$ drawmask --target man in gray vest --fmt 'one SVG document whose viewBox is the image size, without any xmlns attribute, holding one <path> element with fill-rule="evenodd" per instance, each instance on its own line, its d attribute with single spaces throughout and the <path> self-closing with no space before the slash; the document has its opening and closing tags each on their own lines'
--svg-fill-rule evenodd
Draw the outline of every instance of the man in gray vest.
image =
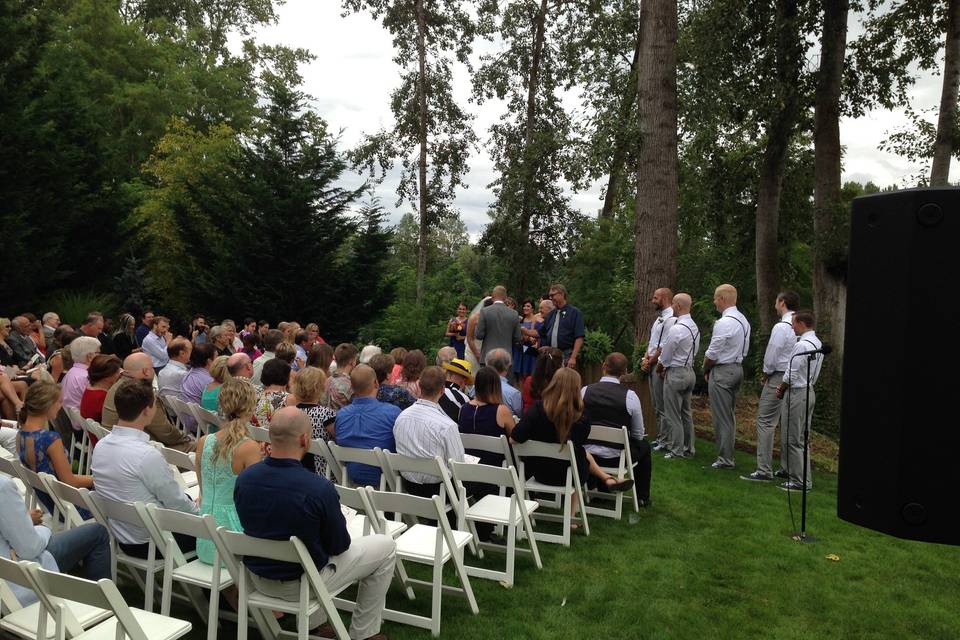
<svg viewBox="0 0 960 640">
<path fill-rule="evenodd" d="M 658 288 L 653 294 L 651 302 L 658 314 L 651 327 L 647 348 L 641 364 L 641 371 L 648 373 L 652 403 L 656 415 L 657 425 L 657 436 L 653 450 L 658 451 L 666 448 L 667 436 L 664 421 L 663 394 L 663 378 L 656 374 L 656 367 L 661 351 L 662 343 L 669 329 L 676 321 L 672 308 L 673 292 L 667 288 Z"/>
<path fill-rule="evenodd" d="M 585 414 L 589 417 L 591 425 L 618 427 L 627 426 L 629 433 L 630 454 L 635 465 L 634 474 L 636 482 L 635 489 L 639 505 L 646 507 L 650 504 L 651 448 L 646 441 L 640 400 L 634 390 L 619 382 L 619 378 L 627 372 L 628 360 L 621 352 L 608 354 L 602 366 L 602 376 L 599 382 L 583 387 L 581 391 L 585 408 Z M 585 447 L 600 467 L 616 467 L 619 463 L 620 451 L 606 443 L 602 445 L 588 443 Z M 591 476 L 591 482 L 596 478 Z"/>
<path fill-rule="evenodd" d="M 505 287 L 499 285 L 493 288 L 492 295 L 493 303 L 489 306 L 481 309 L 474 334 L 476 338 L 482 341 L 480 360 L 481 364 L 485 363 L 487 354 L 494 349 L 503 349 L 510 353 L 514 344 L 519 344 L 521 340 L 520 319 L 516 311 L 506 306 L 505 301 L 507 294 Z"/>
<path fill-rule="evenodd" d="M 663 397 L 667 451 L 663 459 L 692 458 L 695 453 L 695 435 L 691 407 L 691 398 L 696 379 L 693 364 L 699 348 L 700 333 L 690 314 L 692 299 L 687 293 L 677 293 L 673 299 L 673 310 L 676 321 L 664 337 L 656 373 L 664 379 Z"/>
<path fill-rule="evenodd" d="M 749 322 L 737 308 L 737 289 L 731 285 L 723 284 L 716 288 L 714 298 L 715 307 L 721 314 L 721 318 L 715 322 L 710 344 L 705 354 L 703 370 L 708 383 L 709 402 L 718 450 L 717 460 L 710 466 L 715 469 L 730 469 L 735 467 L 734 455 L 736 430 L 735 419 L 735 399 L 743 378 L 742 363 L 749 350 L 751 330 Z"/>
<path fill-rule="evenodd" d="M 790 290 L 778 294 L 775 308 L 781 320 L 773 326 L 763 361 L 763 372 L 761 378 L 762 389 L 757 412 L 757 467 L 754 472 L 741 478 L 745 480 L 758 481 L 769 481 L 773 479 L 772 458 L 775 431 L 779 421 L 781 427 L 781 468 L 776 474 L 785 474 L 787 454 L 786 422 L 780 418 L 783 401 L 777 397 L 777 390 L 781 383 L 792 351 L 797 341 L 792 324 L 794 314 L 799 305 L 799 296 Z"/>
</svg>

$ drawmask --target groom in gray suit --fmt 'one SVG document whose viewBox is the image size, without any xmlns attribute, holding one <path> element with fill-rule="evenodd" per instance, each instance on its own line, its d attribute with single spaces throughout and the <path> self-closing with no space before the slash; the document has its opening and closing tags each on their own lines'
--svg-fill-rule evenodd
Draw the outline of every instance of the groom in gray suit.
<svg viewBox="0 0 960 640">
<path fill-rule="evenodd" d="M 518 313 L 506 306 L 505 301 L 507 294 L 505 286 L 497 285 L 492 292 L 493 304 L 482 309 L 479 316 L 475 332 L 476 338 L 482 340 L 480 363 L 484 365 L 487 353 L 498 348 L 505 349 L 509 354 L 512 350 L 513 345 L 521 343 L 520 319 Z"/>
</svg>

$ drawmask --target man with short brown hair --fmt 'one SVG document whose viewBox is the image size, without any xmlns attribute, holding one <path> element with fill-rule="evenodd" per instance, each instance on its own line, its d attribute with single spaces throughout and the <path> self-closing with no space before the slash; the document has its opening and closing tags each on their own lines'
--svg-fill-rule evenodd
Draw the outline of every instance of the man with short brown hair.
<svg viewBox="0 0 960 640">
<path fill-rule="evenodd" d="M 352 395 L 352 389 L 349 374 L 357 364 L 357 348 L 351 343 L 342 343 L 334 350 L 334 359 L 338 368 L 326 382 L 326 391 L 328 398 L 328 405 L 331 409 L 338 410 L 350 403 Z"/>
</svg>

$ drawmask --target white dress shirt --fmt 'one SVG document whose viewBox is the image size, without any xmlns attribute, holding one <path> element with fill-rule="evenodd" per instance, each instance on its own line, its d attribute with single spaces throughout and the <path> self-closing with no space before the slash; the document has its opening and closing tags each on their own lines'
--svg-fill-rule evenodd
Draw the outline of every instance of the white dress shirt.
<svg viewBox="0 0 960 640">
<path fill-rule="evenodd" d="M 715 322 L 713 329 L 713 334 L 705 356 L 718 365 L 738 363 L 742 363 L 749 349 L 751 327 L 748 320 L 734 305 L 723 311 L 720 319 Z"/>
<path fill-rule="evenodd" d="M 688 313 L 679 316 L 674 324 L 669 330 L 661 346 L 662 351 L 659 361 L 664 368 L 683 367 L 693 366 L 694 358 L 699 349 L 700 333 L 690 314 Z"/>
<path fill-rule="evenodd" d="M 264 365 L 269 361 L 275 358 L 275 352 L 265 351 L 253 362 L 253 375 L 251 379 L 255 384 L 261 384 L 261 378 Z"/>
<path fill-rule="evenodd" d="M 631 417 L 630 434 L 631 438 L 641 440 L 645 437 L 645 433 L 641 403 L 639 397 L 633 389 L 628 389 L 625 400 L 627 411 Z M 617 458 L 622 450 L 598 444 L 587 444 L 584 448 L 595 456 L 603 458 Z M 613 376 L 602 376 L 599 382 L 606 382 L 620 384 L 619 379 Z M 585 397 L 587 386 L 581 388 L 581 398 Z"/>
<path fill-rule="evenodd" d="M 796 354 L 822 348 L 822 343 L 813 330 L 809 330 L 802 335 L 794 346 L 782 381 L 792 388 L 806 388 L 807 382 L 808 356 L 800 356 Z M 823 359 L 823 354 L 815 354 L 809 365 L 810 369 L 809 376 L 810 385 L 814 386 L 819 377 Z"/>
<path fill-rule="evenodd" d="M 650 337 L 646 351 L 646 356 L 652 356 L 656 353 L 657 349 L 662 347 L 663 340 L 665 339 L 668 331 L 676 322 L 672 307 L 667 307 L 661 311 L 659 316 L 655 319 L 651 327 L 650 333 Z"/>
<path fill-rule="evenodd" d="M 785 372 L 789 358 L 797 341 L 792 325 L 793 311 L 788 311 L 782 316 L 780 321 L 774 325 L 764 356 L 763 371 L 768 376 L 776 372 Z"/>
<path fill-rule="evenodd" d="M 56 561 L 46 549 L 52 534 L 51 530 L 45 526 L 33 525 L 26 506 L 13 481 L 6 476 L 0 476 L 0 552 L 5 559 L 12 559 L 14 552 L 17 560 L 26 560 L 39 563 L 42 568 L 53 571 L 59 571 Z M 8 581 L 9 586 L 20 605 L 25 606 L 37 601 L 36 595 L 30 590 Z"/>
<path fill-rule="evenodd" d="M 151 357 L 153 368 L 165 367 L 169 361 L 169 357 L 167 353 L 167 344 L 164 338 L 151 331 L 144 338 L 141 346 L 142 350 Z"/>
<path fill-rule="evenodd" d="M 170 394 L 179 397 L 181 392 L 183 380 L 188 372 L 187 365 L 175 360 L 170 360 L 167 365 L 157 374 L 160 394 Z"/>
<path fill-rule="evenodd" d="M 446 464 L 449 459 L 459 462 L 464 462 L 464 450 L 457 423 L 450 419 L 438 404 L 425 399 L 421 399 L 400 413 L 393 427 L 397 454 L 415 458 L 433 458 L 438 455 Z M 400 474 L 407 480 L 421 484 L 434 484 L 442 481 L 439 477 L 427 474 L 403 472 Z"/>
<path fill-rule="evenodd" d="M 111 433 L 97 443 L 92 456 L 92 470 L 96 493 L 112 500 L 129 503 L 138 502 L 158 504 L 165 508 L 191 513 L 199 513 L 196 505 L 183 491 L 161 453 L 149 443 L 149 435 L 141 430 L 118 425 L 113 427 Z M 145 544 L 151 539 L 145 529 L 120 522 L 112 522 L 119 541 L 128 544 Z"/>
</svg>

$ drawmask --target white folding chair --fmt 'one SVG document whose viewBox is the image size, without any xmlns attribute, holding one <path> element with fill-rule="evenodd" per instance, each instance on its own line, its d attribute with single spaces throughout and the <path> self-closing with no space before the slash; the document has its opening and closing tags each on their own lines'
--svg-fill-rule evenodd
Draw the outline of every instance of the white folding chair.
<svg viewBox="0 0 960 640">
<path fill-rule="evenodd" d="M 76 452 L 79 462 L 78 468 L 81 474 L 88 463 L 87 458 L 90 451 L 90 446 L 89 437 L 83 427 L 85 420 L 81 415 L 78 408 L 63 406 L 62 408 L 68 417 L 72 427 L 72 436 L 69 448 L 69 457 L 72 461 Z"/>
<path fill-rule="evenodd" d="M 188 453 L 160 445 L 158 448 L 167 463 L 179 473 L 186 488 L 197 486 L 198 482 L 196 471 L 196 458 L 194 453 Z"/>
<path fill-rule="evenodd" d="M 501 435 L 496 437 L 477 434 L 465 433 L 461 433 L 460 436 L 465 450 L 470 450 L 486 452 L 497 454 L 503 456 L 504 460 L 501 466 L 505 468 L 514 464 L 512 454 L 509 443 L 505 435 Z"/>
<path fill-rule="evenodd" d="M 58 480 L 54 477 L 47 474 L 41 474 L 41 479 L 47 487 L 47 491 L 58 505 L 65 513 L 65 529 L 69 529 L 95 520 L 89 505 L 81 490 Z M 85 521 L 79 512 L 80 508 L 91 512 L 91 517 Z"/>
<path fill-rule="evenodd" d="M 223 421 L 218 414 L 193 403 L 185 403 L 197 421 L 197 438 L 209 434 L 211 425 L 219 429 Z"/>
<path fill-rule="evenodd" d="M 215 520 L 211 514 L 199 516 L 174 510 L 164 509 L 150 503 L 147 507 L 147 512 L 166 540 L 166 546 L 164 552 L 164 573 L 161 602 L 161 615 L 169 615 L 173 581 L 210 590 L 209 606 L 205 617 L 208 627 L 207 640 L 215 640 L 218 632 L 220 591 L 233 585 L 234 581 L 229 571 L 223 576 L 222 563 L 232 561 L 223 550 L 223 544 L 217 532 Z M 213 564 L 207 564 L 198 559 L 194 559 L 177 564 L 175 559 L 185 557 L 178 545 L 173 533 L 211 541 L 215 547 Z"/>
<path fill-rule="evenodd" d="M 525 459 L 530 457 L 545 458 L 568 463 L 564 485 L 548 485 L 530 478 L 523 481 L 524 498 L 529 498 L 530 492 L 550 494 L 556 497 L 552 500 L 536 500 L 543 506 L 562 510 L 562 514 L 546 514 L 539 510 L 533 516 L 534 520 L 562 522 L 562 534 L 549 534 L 538 530 L 535 534 L 538 540 L 570 546 L 571 524 L 579 521 L 586 536 L 590 534 L 584 499 L 584 494 L 576 468 L 574 446 L 569 443 L 561 448 L 559 444 L 531 440 L 524 443 L 513 443 L 513 452 L 518 465 L 518 478 L 525 478 Z M 577 496 L 580 504 L 580 517 L 575 517 L 573 513 L 573 496 Z"/>
<path fill-rule="evenodd" d="M 359 486 L 350 479 L 347 464 L 352 463 L 364 464 L 375 467 L 381 470 L 381 476 L 378 489 L 382 491 L 388 486 L 394 491 L 394 487 L 390 484 L 391 476 L 384 472 L 382 453 L 381 448 L 365 449 L 341 446 L 331 442 L 326 443 L 339 469 L 339 474 L 334 474 L 341 478 L 343 486 L 354 487 Z"/>
<path fill-rule="evenodd" d="M 114 615 L 75 638 L 79 640 L 109 640 L 127 638 L 131 640 L 175 640 L 187 634 L 193 626 L 190 622 L 129 607 L 113 582 L 105 578 L 95 582 L 66 574 L 45 570 L 34 563 L 26 567 L 37 590 L 45 593 L 54 598 L 63 598 L 106 610 Z M 63 638 L 65 633 L 73 637 L 67 630 L 66 613 L 68 608 L 57 604 L 55 611 L 58 638 Z"/>
<path fill-rule="evenodd" d="M 106 437 L 110 434 L 110 430 L 104 427 L 99 423 L 92 419 L 86 419 L 86 426 L 88 433 L 94 435 L 99 441 Z M 91 464 L 92 462 L 92 453 L 91 455 Z"/>
<path fill-rule="evenodd" d="M 327 479 L 339 484 L 343 484 L 343 479 L 341 475 L 339 464 L 331 450 L 328 442 L 321 439 L 312 439 L 309 451 L 313 455 L 323 457 L 327 464 L 327 470 L 326 475 Z"/>
<path fill-rule="evenodd" d="M 458 527 L 465 530 L 468 525 L 472 534 L 477 537 L 476 522 L 486 523 L 506 527 L 507 546 L 481 542 L 477 538 L 480 557 L 484 548 L 506 552 L 506 571 L 498 571 L 467 565 L 466 570 L 469 575 L 503 582 L 508 586 L 513 586 L 515 558 L 517 553 L 531 554 L 538 569 L 543 569 L 529 513 L 540 507 L 536 501 L 522 499 L 523 491 L 514 467 L 504 468 L 481 464 L 461 463 L 450 460 L 451 471 L 459 493 L 461 520 Z M 512 493 L 509 497 L 497 494 L 484 495 L 472 505 L 468 505 L 466 483 L 478 483 L 496 486 L 503 490 L 509 489 Z M 517 548 L 516 543 L 519 534 L 525 535 L 530 545 L 529 549 Z"/>
<path fill-rule="evenodd" d="M 393 512 L 436 521 L 438 526 L 415 524 L 396 539 L 397 559 L 432 566 L 432 580 L 428 582 L 409 578 L 409 584 L 431 588 L 431 616 L 427 617 L 389 609 L 384 610 L 384 619 L 431 630 L 433 636 L 439 636 L 441 623 L 441 599 L 444 592 L 465 595 L 473 615 L 480 612 L 463 562 L 464 548 L 472 541 L 472 535 L 464 531 L 451 530 L 440 497 L 424 498 L 399 493 L 375 491 L 369 488 L 362 488 L 367 494 L 375 512 Z M 461 584 L 460 588 L 442 584 L 443 568 L 448 561 L 452 561 Z"/>
<path fill-rule="evenodd" d="M 39 474 L 21 464 L 18 468 L 20 476 L 27 487 L 31 490 L 35 498 L 35 502 L 49 518 L 49 525 L 52 531 L 57 532 L 67 528 L 65 524 L 66 518 L 61 519 L 61 515 L 64 515 L 64 510 L 58 499 L 48 493 L 48 487 L 41 478 Z M 53 512 L 40 498 L 40 492 L 47 494 L 53 503 Z"/>
<path fill-rule="evenodd" d="M 185 433 L 189 430 L 188 424 L 192 422 L 195 418 L 187 403 L 174 395 L 168 394 L 163 396 L 176 418 L 176 423 L 178 428 Z"/>
<path fill-rule="evenodd" d="M 603 466 L 602 470 L 619 480 L 626 478 L 634 480 L 634 486 L 629 492 L 635 511 L 639 514 L 639 505 L 636 493 L 636 484 L 634 472 L 634 465 L 630 451 L 629 433 L 626 427 L 611 427 L 600 425 L 592 425 L 588 441 L 594 442 L 603 446 L 612 445 L 608 448 L 619 449 L 619 458 L 616 467 Z M 614 508 L 599 507 L 591 504 L 584 507 L 587 513 L 613 518 L 618 520 L 622 519 L 623 499 L 628 492 L 609 492 L 587 489 L 585 493 L 588 500 L 592 502 L 596 499 L 613 501 Z"/>
<path fill-rule="evenodd" d="M 272 611 L 280 611 L 297 615 L 298 640 L 307 640 L 310 615 L 322 609 L 340 640 L 348 640 L 349 636 L 333 601 L 333 595 L 327 590 L 309 553 L 301 541 L 295 536 L 283 541 L 259 539 L 219 527 L 217 531 L 227 552 L 238 569 L 237 585 L 239 602 L 237 640 L 246 640 L 248 634 L 247 613 L 248 608 L 265 610 L 267 616 Z M 299 600 L 294 602 L 267 595 L 252 587 L 248 568 L 242 563 L 245 556 L 254 557 L 302 565 L 303 573 L 300 579 Z"/>
<path fill-rule="evenodd" d="M 56 614 L 58 608 L 63 606 L 62 622 L 67 634 L 72 637 L 79 636 L 86 629 L 109 618 L 113 614 L 109 610 L 55 597 L 48 592 L 37 588 L 28 570 L 30 563 L 26 561 L 16 561 L 0 556 L 0 608 L 9 613 L 0 618 L 0 630 L 31 640 L 44 639 L 63 638 L 58 632 L 58 621 L 49 614 Z M 31 591 L 36 595 L 37 601 L 24 607 L 7 585 L 8 581 Z"/>
<path fill-rule="evenodd" d="M 12 479 L 18 491 L 24 499 L 30 509 L 34 508 L 36 499 L 33 491 L 29 491 L 20 474 L 21 465 L 18 459 L 4 456 L 0 456 L 0 474 L 6 475 Z"/>
<path fill-rule="evenodd" d="M 449 471 L 444 461 L 438 456 L 431 458 L 415 458 L 382 450 L 381 454 L 384 473 L 389 475 L 389 479 L 385 482 L 396 492 L 405 493 L 405 480 L 401 473 L 419 473 L 437 477 L 440 487 L 438 495 L 445 510 L 453 509 L 456 513 L 458 522 L 459 518 L 457 499 Z"/>
</svg>

